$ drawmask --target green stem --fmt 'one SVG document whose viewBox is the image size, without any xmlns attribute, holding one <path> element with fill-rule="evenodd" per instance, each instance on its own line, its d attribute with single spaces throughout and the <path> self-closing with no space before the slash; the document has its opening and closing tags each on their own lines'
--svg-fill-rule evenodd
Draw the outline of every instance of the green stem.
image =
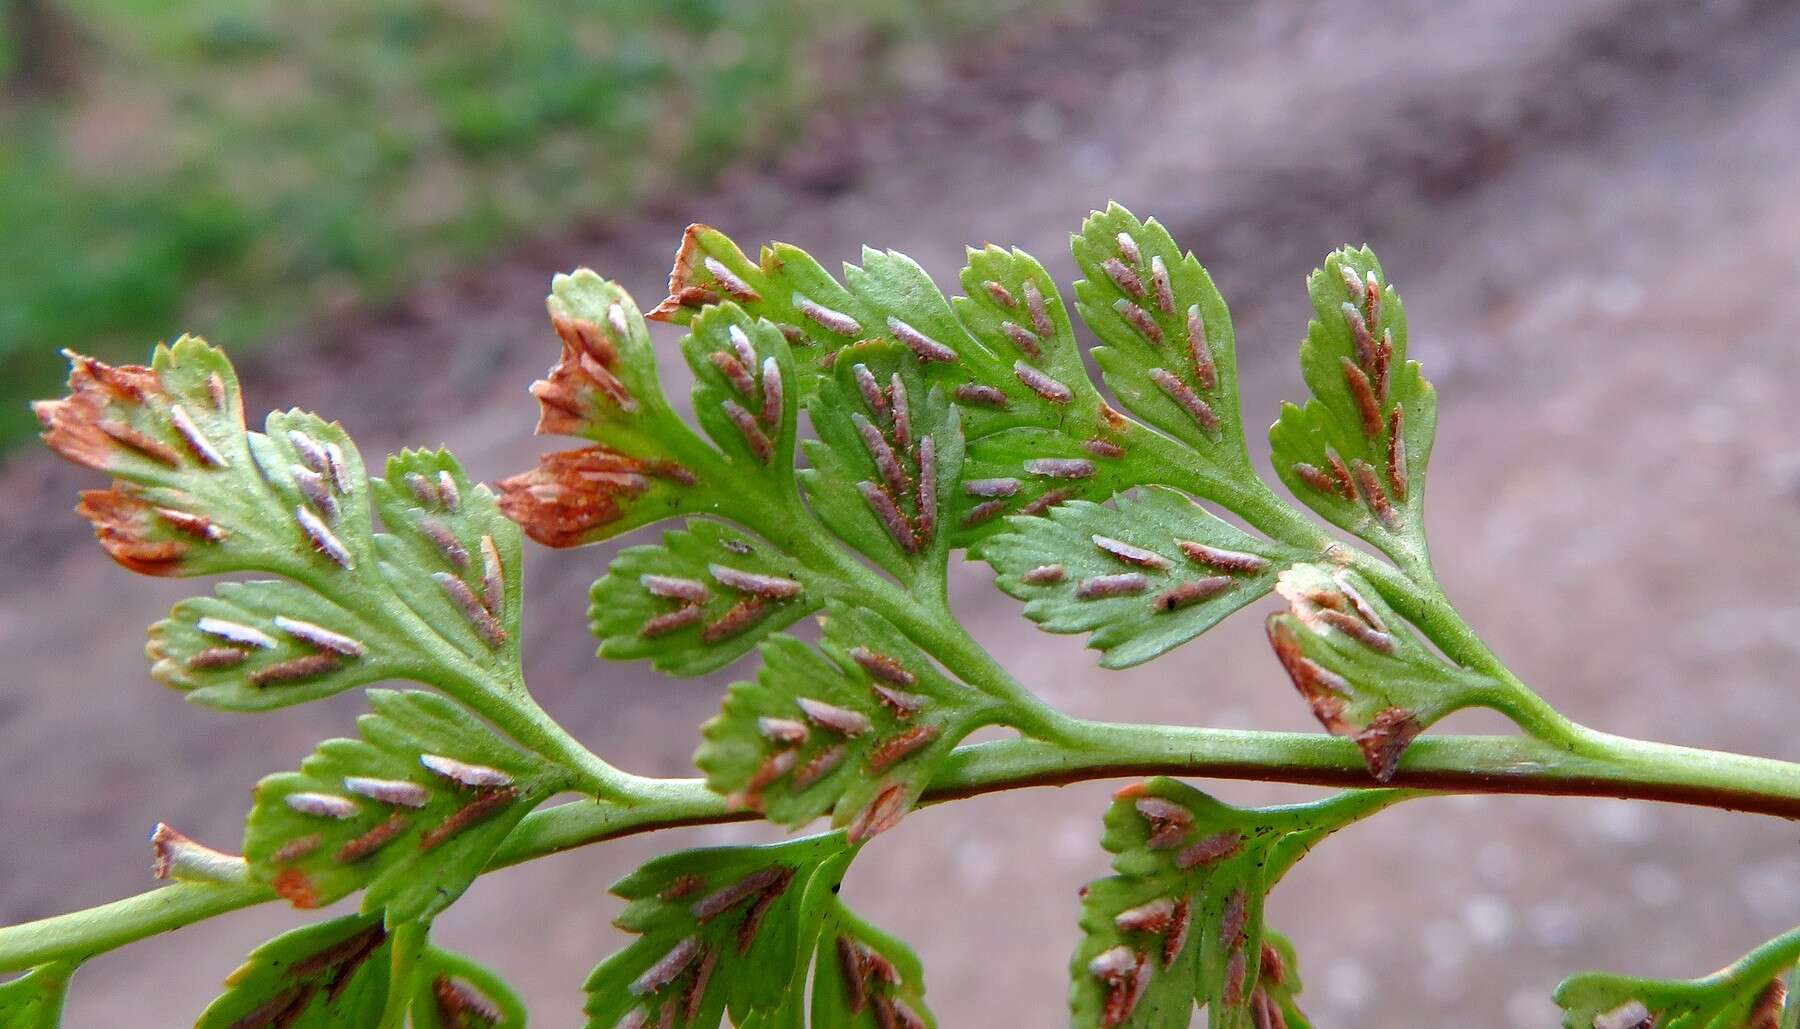
<svg viewBox="0 0 1800 1029">
<path fill-rule="evenodd" d="M 456 692 L 456 696 L 524 746 L 576 773 L 582 780 L 576 785 L 580 791 L 595 796 L 629 802 L 649 779 L 623 771 L 609 764 L 571 735 L 542 708 L 529 693 L 521 689 L 498 694 L 489 687 Z"/>
<path fill-rule="evenodd" d="M 390 987 L 383 1013 L 376 1029 L 404 1029 L 410 1001 L 413 993 L 411 981 L 426 944 L 428 928 L 425 923 L 414 921 L 398 925 L 392 933 Z"/>
<path fill-rule="evenodd" d="M 1436 792 L 1594 796 L 1661 801 L 1800 818 L 1800 764 L 1640 741 L 1582 730 L 1591 753 L 1575 753 L 1537 740 L 1512 736 L 1426 736 L 1412 743 L 1390 787 Z M 1081 722 L 1082 736 L 1094 745 L 1075 749 L 1035 740 L 1007 740 L 963 746 L 952 753 L 924 796 L 929 804 L 1011 789 L 1155 774 L 1281 782 L 1352 788 L 1372 786 L 1354 743 L 1324 735 Z M 275 899 L 273 891 L 259 884 L 223 885 L 181 883 L 84 911 L 0 929 L 0 972 L 22 969 L 57 960 L 77 960 L 226 912 Z M 699 780 L 655 780 L 627 807 L 588 799 L 533 812 L 512 832 L 488 864 L 492 870 L 612 838 L 668 828 L 755 819 L 756 813 L 731 809 Z"/>
<path fill-rule="evenodd" d="M 1350 549 L 1305 515 L 1280 499 L 1260 476 L 1247 466 L 1234 479 L 1210 481 L 1208 496 L 1215 497 L 1219 504 L 1274 540 L 1325 557 L 1337 552 L 1334 548 Z"/>
<path fill-rule="evenodd" d="M 1800 958 L 1800 928 L 1795 928 L 1761 945 L 1731 964 L 1696 982 L 1708 985 L 1722 985 L 1733 982 L 1763 982 L 1785 975 Z"/>
<path fill-rule="evenodd" d="M 1134 462 L 1129 478 L 1135 482 L 1168 486 L 1210 501 L 1243 518 L 1245 522 L 1274 541 L 1310 553 L 1323 554 L 1338 541 L 1316 523 L 1274 494 L 1241 450 L 1225 467 L 1209 466 L 1196 460 L 1196 454 L 1189 447 L 1146 427 L 1134 433 L 1128 452 Z"/>
<path fill-rule="evenodd" d="M 242 908 L 273 900 L 277 896 L 270 887 L 257 883 L 230 885 L 177 883 L 96 907 L 0 929 L 0 972 L 20 970 L 58 960 L 79 961 L 136 941 Z"/>
<path fill-rule="evenodd" d="M 1588 752 L 1578 753 L 1538 740 L 1514 736 L 1424 736 L 1409 747 L 1390 785 L 1443 792 L 1605 796 L 1675 802 L 1800 818 L 1800 765 L 1775 760 L 1640 741 L 1582 729 Z M 1121 775 L 1162 774 L 1351 787 L 1372 785 L 1355 746 L 1348 740 L 1323 735 L 1084 722 L 1093 749 L 1071 750 L 1029 741 L 1003 741 L 957 749 L 927 795 L 931 800 L 1033 784 L 1054 784 Z"/>
<path fill-rule="evenodd" d="M 1568 719 L 1518 679 L 1460 616 L 1434 579 L 1423 581 L 1408 578 L 1391 566 L 1365 553 L 1351 550 L 1350 566 L 1372 584 L 1380 594 L 1454 662 L 1484 675 L 1495 685 L 1480 702 L 1506 715 L 1529 736 L 1566 749 L 1587 751 L 1593 744 L 1591 731 Z"/>
</svg>

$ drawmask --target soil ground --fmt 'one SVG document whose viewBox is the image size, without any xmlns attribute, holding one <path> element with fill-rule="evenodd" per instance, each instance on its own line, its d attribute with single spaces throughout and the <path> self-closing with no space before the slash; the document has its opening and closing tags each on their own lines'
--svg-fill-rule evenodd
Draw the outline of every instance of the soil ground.
<svg viewBox="0 0 1800 1029">
<path fill-rule="evenodd" d="M 703 219 L 746 241 L 787 238 L 829 261 L 854 257 L 862 241 L 907 251 L 950 282 L 964 241 L 1023 245 L 1069 281 L 1066 234 L 1107 198 L 1158 217 L 1211 268 L 1235 311 L 1248 412 L 1298 392 L 1292 354 L 1308 314 L 1301 277 L 1332 245 L 1367 239 L 1407 298 L 1415 351 L 1442 394 L 1429 517 L 1438 568 L 1453 599 L 1527 682 L 1576 719 L 1615 732 L 1800 760 L 1787 709 L 1800 647 L 1800 449 L 1789 385 L 1800 380 L 1800 198 L 1792 169 L 1800 134 L 1800 8 L 1790 4 L 1627 2 L 1180 4 L 1122 0 L 1101 20 L 1028 26 L 963 63 L 920 69 L 915 94 L 853 122 L 828 117 L 777 167 L 737 170 L 709 194 L 671 197 L 635 216 L 539 240 L 378 315 L 317 326 L 246 370 L 252 409 L 300 404 L 342 419 L 367 452 L 444 442 L 484 479 L 523 469 L 539 448 L 525 386 L 554 356 L 539 300 L 553 271 L 587 263 L 653 301 L 683 223 Z M 1308 1010 L 1322 1027 L 1552 1026 L 1551 986 L 1587 966 L 1699 975 L 1800 921 L 1800 829 L 1775 820 L 1625 802 L 1461 797 L 1413 803 L 1334 838 L 1272 895 L 1271 919 L 1300 945 Z M 128 579 L 93 548 L 67 508 L 91 476 L 33 456 L 13 461 L 0 484 L 0 777 L 0 923 L 107 901 L 148 886 L 142 835 L 159 818 L 221 845 L 237 837 L 247 785 L 351 726 L 354 696 L 265 717 L 226 716 L 186 705 L 147 681 L 138 631 L 196 587 Z M 920 813 L 864 854 L 845 889 L 862 911 L 918 946 L 945 1026 L 1061 1025 L 1077 886 L 1105 871 L 1096 828 L 1111 783 L 997 796 Z M 962 568 L 957 591 L 969 625 L 1022 678 L 1071 711 L 1117 719 L 1312 729 L 1247 615 L 1145 669 L 1103 673 L 1077 640 L 1036 634 L 976 566 Z M 634 771 L 679 776 L 728 675 L 674 683 L 633 665 L 596 664 L 582 612 L 609 548 L 531 555 L 526 671 L 546 706 L 600 753 Z M 653 853 L 676 845 L 770 837 L 766 827 L 731 826 L 612 843 L 485 879 L 442 919 L 442 936 L 500 967 L 535 1003 L 539 1025 L 573 1026 L 582 977 L 618 941 L 604 885 Z M 251 946 L 299 919 L 271 906 L 97 959 L 77 980 L 70 1026 L 182 1025 Z M 1229 800 L 1294 799 L 1305 790 L 1219 784 Z M 1444 730 L 1499 730 L 1493 718 L 1454 716 Z"/>
</svg>

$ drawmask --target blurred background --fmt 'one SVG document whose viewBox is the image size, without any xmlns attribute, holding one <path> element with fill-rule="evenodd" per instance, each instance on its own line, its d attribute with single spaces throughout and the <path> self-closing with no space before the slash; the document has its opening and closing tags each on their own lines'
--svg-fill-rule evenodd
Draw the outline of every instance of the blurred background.
<svg viewBox="0 0 1800 1029">
<path fill-rule="evenodd" d="M 26 398 L 56 394 L 62 346 L 140 360 L 152 342 L 191 330 L 233 350 L 254 412 L 297 403 L 342 420 L 367 453 L 446 443 L 486 480 L 524 469 L 540 449 L 526 386 L 556 355 L 540 303 L 552 273 L 586 263 L 653 303 L 684 224 L 706 220 L 748 244 L 784 238 L 832 264 L 868 243 L 905 250 L 950 283 L 966 242 L 1023 245 L 1069 282 L 1066 235 L 1109 198 L 1164 221 L 1209 266 L 1234 308 L 1248 413 L 1300 392 L 1292 357 L 1309 313 L 1301 279 L 1335 244 L 1369 241 L 1409 303 L 1414 352 L 1442 393 L 1429 522 L 1441 577 L 1464 613 L 1527 681 L 1574 718 L 1611 731 L 1800 760 L 1790 707 L 1800 655 L 1800 444 L 1791 397 L 1800 377 L 1800 6 L 1778 0 L 1188 3 L 1118 0 L 961 5 L 939 0 L 618 0 L 584 3 L 7 0 L 0 65 L 0 649 L 0 923 L 47 916 L 148 888 L 146 833 L 157 819 L 230 849 L 257 776 L 293 767 L 318 739 L 351 731 L 356 695 L 258 718 L 202 711 L 149 682 L 140 633 L 174 601 L 205 587 L 132 579 L 105 560 L 69 507 L 99 477 L 56 464 L 32 442 Z M 1690 977 L 1800 922 L 1800 827 L 1764 818 L 1609 801 L 1460 797 L 1417 802 L 1335 836 L 1273 894 L 1271 920 L 1299 944 L 1307 1008 L 1322 1027 L 1551 1027 L 1554 982 L 1587 966 Z M 1001 795 L 918 813 L 866 851 L 845 887 L 857 907 L 919 948 L 940 1021 L 951 1027 L 1061 1025 L 1078 885 L 1106 872 L 1097 827 L 1112 783 Z M 1025 681 L 1082 715 L 1240 727 L 1313 729 L 1247 614 L 1146 668 L 1102 673 L 1077 639 L 1039 635 L 973 565 L 955 579 L 967 622 Z M 605 886 L 644 859 L 677 846 L 774 837 L 767 827 L 731 826 L 619 841 L 485 878 L 439 921 L 446 942 L 495 965 L 533 1000 L 537 1025 L 577 1026 L 581 979 L 619 940 Z M 682 682 L 595 660 L 583 609 L 611 547 L 530 555 L 526 671 L 544 705 L 605 757 L 637 772 L 679 776 L 729 674 Z M 249 948 L 304 917 L 268 906 L 96 959 L 77 977 L 68 1023 L 80 1027 L 187 1025 Z M 1298 799 L 1306 790 L 1222 783 L 1216 792 L 1237 803 Z M 1443 730 L 1499 731 L 1494 719 L 1459 714 Z"/>
</svg>

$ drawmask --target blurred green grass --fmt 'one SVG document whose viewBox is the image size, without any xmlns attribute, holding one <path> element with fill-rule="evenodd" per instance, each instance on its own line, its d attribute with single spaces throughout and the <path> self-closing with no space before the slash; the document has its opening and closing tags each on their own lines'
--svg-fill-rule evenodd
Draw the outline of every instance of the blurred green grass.
<svg viewBox="0 0 1800 1029">
<path fill-rule="evenodd" d="M 0 448 L 15 443 L 35 428 L 24 401 L 58 390 L 61 347 L 140 360 L 151 342 L 191 330 L 244 350 L 310 314 L 379 300 L 522 235 L 619 209 L 645 196 L 701 183 L 739 154 L 778 149 L 825 96 L 851 100 L 894 87 L 905 61 L 1031 6 L 1029 0 L 963 6 L 948 0 L 519 0 L 312 0 L 35 0 L 65 15 L 74 86 L 49 98 L 13 94 L 0 101 L 0 355 Z M 0 75 L 19 72 L 33 43 L 0 37 Z"/>
</svg>

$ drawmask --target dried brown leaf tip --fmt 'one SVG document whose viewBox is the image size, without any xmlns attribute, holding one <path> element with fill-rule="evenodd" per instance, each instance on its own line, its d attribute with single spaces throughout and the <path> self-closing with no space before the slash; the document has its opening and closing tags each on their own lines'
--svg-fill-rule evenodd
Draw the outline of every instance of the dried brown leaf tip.
<svg viewBox="0 0 1800 1029">
<path fill-rule="evenodd" d="M 669 277 L 668 296 L 646 315 L 649 319 L 660 321 L 680 321 L 709 304 L 715 304 L 727 298 L 743 303 L 753 303 L 762 300 L 761 292 L 750 283 L 750 276 L 761 277 L 748 260 L 723 234 L 709 226 L 696 223 L 686 229 Z"/>
<path fill-rule="evenodd" d="M 128 485 L 116 484 L 110 489 L 84 491 L 75 512 L 92 523 L 96 539 L 111 557 L 121 565 L 140 574 L 164 576 L 191 574 L 194 570 L 188 559 L 194 548 L 222 540 L 226 533 L 205 516 L 151 504 Z"/>
<path fill-rule="evenodd" d="M 153 853 L 152 872 L 156 879 L 216 883 L 242 881 L 248 872 L 243 857 L 218 851 L 197 842 L 164 823 L 158 823 L 150 837 Z"/>
<path fill-rule="evenodd" d="M 1354 730 L 1344 718 L 1344 710 L 1351 694 L 1351 687 L 1346 680 L 1305 655 L 1301 647 L 1298 630 L 1294 623 L 1278 615 L 1271 615 L 1267 624 L 1268 637 L 1275 654 L 1297 689 L 1310 706 L 1315 716 L 1328 731 L 1340 735 L 1347 735 Z"/>
<path fill-rule="evenodd" d="M 695 486 L 694 476 L 683 467 L 667 462 L 643 461 L 605 447 L 598 446 L 541 455 L 538 468 L 498 482 L 499 506 L 506 516 L 519 524 L 532 539 L 552 547 L 569 547 L 591 542 L 596 532 L 626 517 L 633 503 L 654 489 Z"/>
<path fill-rule="evenodd" d="M 629 415 L 638 411 L 638 400 L 620 378 L 620 348 L 628 343 L 629 326 L 620 303 L 611 302 L 606 325 L 557 310 L 553 301 L 551 313 L 552 324 L 562 344 L 560 358 L 543 379 L 534 382 L 529 390 L 540 404 L 540 417 L 535 431 L 540 434 L 590 435 L 597 420 L 610 410 Z"/>
<path fill-rule="evenodd" d="M 222 469 L 230 466 L 227 441 L 217 438 L 219 419 L 241 434 L 241 412 L 220 371 L 198 379 L 193 396 L 179 395 L 167 387 L 161 369 L 135 365 L 112 366 L 91 357 L 65 351 L 71 363 L 68 397 L 33 403 L 33 410 L 44 429 L 43 439 L 54 451 L 73 462 L 98 470 L 130 473 L 156 479 L 192 469 Z M 217 353 L 198 340 L 185 338 L 172 347 L 158 348 L 158 361 L 174 364 L 217 361 Z M 193 377 L 193 369 L 185 368 L 183 377 Z"/>
<path fill-rule="evenodd" d="M 222 355 L 198 340 L 185 338 L 172 346 L 158 347 L 155 367 L 112 365 L 67 351 L 71 366 L 68 397 L 34 403 L 46 443 L 61 456 L 81 465 L 119 475 L 111 489 L 84 492 L 76 511 L 92 523 L 97 539 L 114 559 L 131 570 L 150 575 L 184 575 L 203 571 L 192 560 L 203 547 L 223 541 L 230 534 L 205 512 L 203 500 L 188 492 L 204 485 L 200 477 L 211 471 L 229 469 L 244 445 L 241 412 Z M 148 501 L 135 483 L 161 487 L 156 504 Z"/>
<path fill-rule="evenodd" d="M 1362 753 L 1366 765 L 1377 780 L 1385 782 L 1391 780 L 1403 752 L 1424 728 L 1412 712 L 1400 707 L 1388 707 L 1379 712 L 1366 728 L 1356 734 L 1354 739 Z"/>
<path fill-rule="evenodd" d="M 100 471 L 118 468 L 121 458 L 130 455 L 173 469 L 182 465 L 181 444 L 171 431 L 157 425 L 151 407 L 167 404 L 169 398 L 152 369 L 136 365 L 112 366 L 93 358 L 67 351 L 71 366 L 67 398 L 35 402 L 32 407 L 42 426 L 44 442 L 64 458 Z"/>
</svg>

